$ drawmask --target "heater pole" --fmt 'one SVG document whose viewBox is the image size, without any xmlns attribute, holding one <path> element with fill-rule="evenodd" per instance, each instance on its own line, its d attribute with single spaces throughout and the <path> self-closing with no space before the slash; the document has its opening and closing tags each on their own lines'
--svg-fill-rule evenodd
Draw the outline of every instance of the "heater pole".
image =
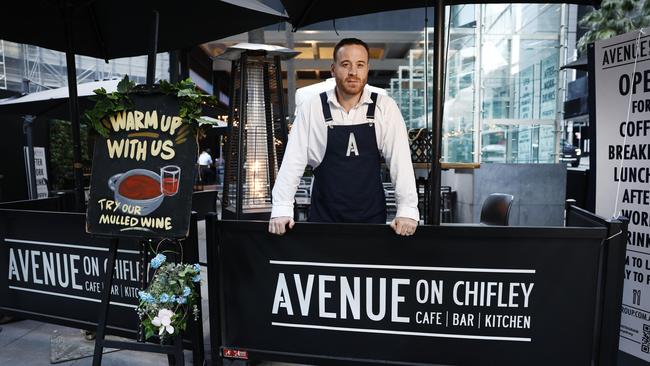
<svg viewBox="0 0 650 366">
<path fill-rule="evenodd" d="M 264 62 L 263 69 L 263 83 L 265 114 L 265 119 L 266 123 L 265 125 L 267 144 L 267 169 L 269 181 L 269 189 L 272 188 L 275 181 L 275 161 L 271 158 L 274 154 L 274 127 L 275 125 L 272 114 L 270 81 L 270 70 L 271 65 L 267 62 Z"/>
<path fill-rule="evenodd" d="M 285 148 L 288 138 L 287 115 L 287 111 L 285 106 L 284 95 L 284 89 L 282 80 L 281 65 L 281 60 L 279 56 L 275 56 L 274 58 L 276 73 L 275 72 L 276 79 L 276 83 L 278 90 L 278 96 L 280 108 L 280 131 L 281 135 L 280 138 Z M 288 90 L 288 94 L 292 91 Z"/>
<path fill-rule="evenodd" d="M 240 86 L 239 105 L 237 106 L 239 109 L 238 134 L 237 178 L 236 205 L 236 219 L 241 221 L 243 198 L 243 177 L 244 147 L 244 143 L 246 116 L 246 90 L 247 58 L 247 53 L 242 53 L 240 60 Z"/>
<path fill-rule="evenodd" d="M 232 132 L 234 127 L 234 112 L 235 108 L 234 103 L 235 99 L 234 95 L 235 91 L 235 79 L 237 71 L 237 61 L 231 61 L 231 69 L 229 85 L 229 95 L 230 97 L 228 109 L 228 127 L 226 145 L 226 151 L 224 157 L 224 175 L 222 197 L 222 218 L 229 207 L 234 203 L 230 201 L 230 194 L 231 184 L 233 181 L 232 176 L 233 174 L 232 169 L 233 145 L 234 137 Z"/>
</svg>

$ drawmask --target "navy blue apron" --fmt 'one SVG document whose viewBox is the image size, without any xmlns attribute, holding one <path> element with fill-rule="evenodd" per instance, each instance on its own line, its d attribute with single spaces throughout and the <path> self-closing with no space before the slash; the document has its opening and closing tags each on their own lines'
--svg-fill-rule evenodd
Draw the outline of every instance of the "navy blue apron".
<svg viewBox="0 0 650 366">
<path fill-rule="evenodd" d="M 366 118 L 368 123 L 353 125 L 332 125 L 332 116 L 326 92 L 320 94 L 325 123 L 329 123 L 326 150 L 323 160 L 314 171 L 315 180 L 312 189 L 309 222 L 364 223 L 386 223 L 386 207 L 380 169 L 380 154 L 377 144 L 374 121 L 377 93 L 371 93 L 372 103 L 368 105 Z"/>
</svg>

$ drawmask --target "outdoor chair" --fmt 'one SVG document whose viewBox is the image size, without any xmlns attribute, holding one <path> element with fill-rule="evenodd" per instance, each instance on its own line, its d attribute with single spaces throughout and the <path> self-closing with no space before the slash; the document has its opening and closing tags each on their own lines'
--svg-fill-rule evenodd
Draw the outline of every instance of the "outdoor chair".
<svg viewBox="0 0 650 366">
<path fill-rule="evenodd" d="M 513 195 L 501 193 L 491 193 L 485 200 L 482 206 L 480 217 L 480 224 L 493 225 L 508 226 L 509 220 L 509 215 L 514 197 Z"/>
</svg>

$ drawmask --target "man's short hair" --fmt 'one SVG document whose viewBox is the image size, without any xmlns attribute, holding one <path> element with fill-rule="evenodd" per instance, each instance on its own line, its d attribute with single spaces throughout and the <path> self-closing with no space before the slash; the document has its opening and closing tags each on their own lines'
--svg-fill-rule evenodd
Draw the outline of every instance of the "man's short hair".
<svg viewBox="0 0 650 366">
<path fill-rule="evenodd" d="M 363 46 L 366 50 L 368 55 L 368 59 L 370 57 L 369 52 L 369 48 L 367 44 L 363 41 L 359 39 L 355 38 L 345 38 L 340 41 L 335 45 L 333 53 L 333 58 L 335 62 L 337 58 L 337 53 L 340 48 L 346 45 L 358 45 Z"/>
</svg>

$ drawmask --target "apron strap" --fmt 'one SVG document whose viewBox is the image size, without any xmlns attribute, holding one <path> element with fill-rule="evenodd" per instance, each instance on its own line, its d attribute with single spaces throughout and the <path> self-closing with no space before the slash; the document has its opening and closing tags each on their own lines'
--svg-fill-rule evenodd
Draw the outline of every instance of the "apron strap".
<svg viewBox="0 0 650 366">
<path fill-rule="evenodd" d="M 323 91 L 320 95 L 321 102 L 323 114 L 325 121 L 325 122 L 329 122 L 333 121 L 330 108 L 327 98 L 327 93 Z"/>
<path fill-rule="evenodd" d="M 325 122 L 331 122 L 333 119 L 331 114 L 331 110 L 327 98 L 327 93 L 323 91 L 320 95 L 322 109 Z M 368 106 L 366 117 L 366 120 L 373 121 L 375 117 L 376 104 L 378 96 L 378 93 L 372 92 L 370 97 L 372 101 Z"/>
<path fill-rule="evenodd" d="M 372 92 L 370 97 L 372 101 L 372 103 L 368 105 L 367 111 L 366 118 L 369 121 L 373 121 L 375 117 L 375 110 L 378 94 L 374 92 Z"/>
</svg>

